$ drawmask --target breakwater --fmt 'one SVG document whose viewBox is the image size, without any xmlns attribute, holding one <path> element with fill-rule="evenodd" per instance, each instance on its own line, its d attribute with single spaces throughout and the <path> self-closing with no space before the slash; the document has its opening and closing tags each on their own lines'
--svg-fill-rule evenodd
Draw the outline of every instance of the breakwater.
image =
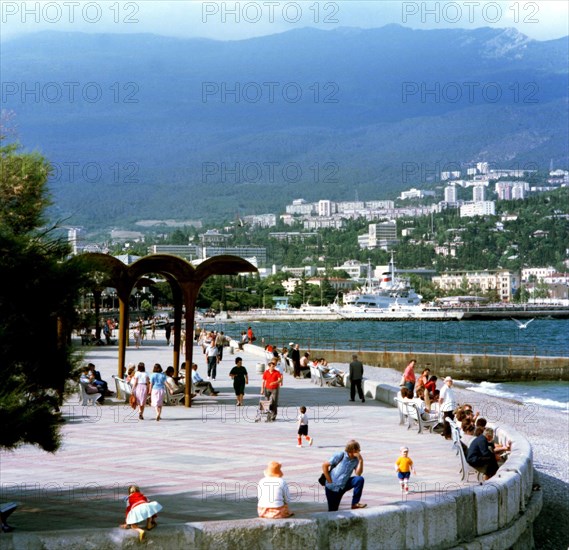
<svg viewBox="0 0 569 550">
<path fill-rule="evenodd" d="M 464 353 L 430 353 L 418 352 L 414 353 L 393 351 L 377 351 L 359 350 L 358 355 L 363 364 L 396 369 L 402 371 L 411 358 L 416 359 L 420 368 L 428 366 L 440 378 L 445 376 L 477 382 L 485 381 L 500 382 L 550 380 L 560 380 L 569 381 L 569 357 L 551 357 L 504 355 L 495 355 Z M 354 350 L 321 349 L 314 347 L 309 350 L 313 356 L 324 356 L 329 362 L 340 363 L 350 363 Z"/>
</svg>

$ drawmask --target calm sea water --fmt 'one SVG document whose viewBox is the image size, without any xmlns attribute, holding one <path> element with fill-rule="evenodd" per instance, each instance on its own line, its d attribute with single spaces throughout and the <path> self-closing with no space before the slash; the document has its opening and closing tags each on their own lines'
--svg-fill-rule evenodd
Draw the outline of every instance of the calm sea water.
<svg viewBox="0 0 569 550">
<path fill-rule="evenodd" d="M 272 343 L 278 346 L 286 345 L 292 341 L 325 348 L 335 346 L 341 349 L 384 349 L 420 352 L 427 351 L 504 354 L 556 356 L 569 357 L 569 320 L 536 319 L 524 329 L 520 329 L 512 319 L 489 321 L 435 322 L 419 321 L 391 322 L 368 321 L 292 322 L 250 322 L 257 337 L 257 344 Z M 569 411 L 569 382 L 485 383 L 469 386 L 469 389 L 487 394 L 515 399 L 557 409 Z M 242 330 L 246 330 L 248 323 L 225 323 L 211 323 L 215 328 L 237 338 Z"/>
</svg>

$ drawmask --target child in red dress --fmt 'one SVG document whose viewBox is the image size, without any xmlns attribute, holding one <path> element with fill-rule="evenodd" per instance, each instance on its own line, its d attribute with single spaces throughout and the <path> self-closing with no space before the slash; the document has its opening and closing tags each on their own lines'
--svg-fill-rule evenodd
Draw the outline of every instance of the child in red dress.
<svg viewBox="0 0 569 550">
<path fill-rule="evenodd" d="M 145 537 L 145 531 L 137 525 L 146 519 L 146 530 L 152 530 L 157 524 L 156 520 L 157 514 L 163 507 L 156 501 L 149 502 L 147 498 L 141 492 L 138 486 L 132 484 L 129 488 L 129 496 L 125 499 L 127 504 L 126 513 L 126 518 L 125 523 L 120 526 L 125 529 L 134 529 L 138 531 L 139 535 L 139 540 L 143 541 Z"/>
</svg>

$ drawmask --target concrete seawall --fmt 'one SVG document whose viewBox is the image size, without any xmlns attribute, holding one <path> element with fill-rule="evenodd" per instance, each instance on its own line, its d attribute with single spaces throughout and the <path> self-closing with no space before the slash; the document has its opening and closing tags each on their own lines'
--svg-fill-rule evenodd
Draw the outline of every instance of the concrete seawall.
<svg viewBox="0 0 569 550">
<path fill-rule="evenodd" d="M 569 380 L 569 357 L 549 357 L 506 355 L 502 356 L 494 355 L 487 355 L 436 353 L 379 352 L 362 350 L 357 352 L 359 359 L 367 365 L 390 368 L 402 371 L 411 358 L 416 359 L 420 368 L 430 363 L 431 370 L 440 378 L 449 375 L 455 378 L 476 381 L 505 382 L 503 381 Z M 324 356 L 329 362 L 340 363 L 350 363 L 354 350 L 337 350 L 310 348 L 312 356 Z"/>
</svg>

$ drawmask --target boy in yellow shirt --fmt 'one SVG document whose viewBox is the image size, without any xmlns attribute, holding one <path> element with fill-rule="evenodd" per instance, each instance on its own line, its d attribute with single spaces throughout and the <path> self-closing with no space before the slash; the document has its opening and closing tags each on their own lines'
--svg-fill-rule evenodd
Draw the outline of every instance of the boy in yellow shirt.
<svg viewBox="0 0 569 550">
<path fill-rule="evenodd" d="M 399 478 L 402 492 L 403 491 L 409 492 L 408 483 L 410 476 L 412 470 L 414 475 L 417 475 L 414 467 L 412 459 L 408 455 L 409 451 L 407 447 L 401 447 L 401 456 L 397 460 L 395 464 L 395 469 Z"/>
</svg>

